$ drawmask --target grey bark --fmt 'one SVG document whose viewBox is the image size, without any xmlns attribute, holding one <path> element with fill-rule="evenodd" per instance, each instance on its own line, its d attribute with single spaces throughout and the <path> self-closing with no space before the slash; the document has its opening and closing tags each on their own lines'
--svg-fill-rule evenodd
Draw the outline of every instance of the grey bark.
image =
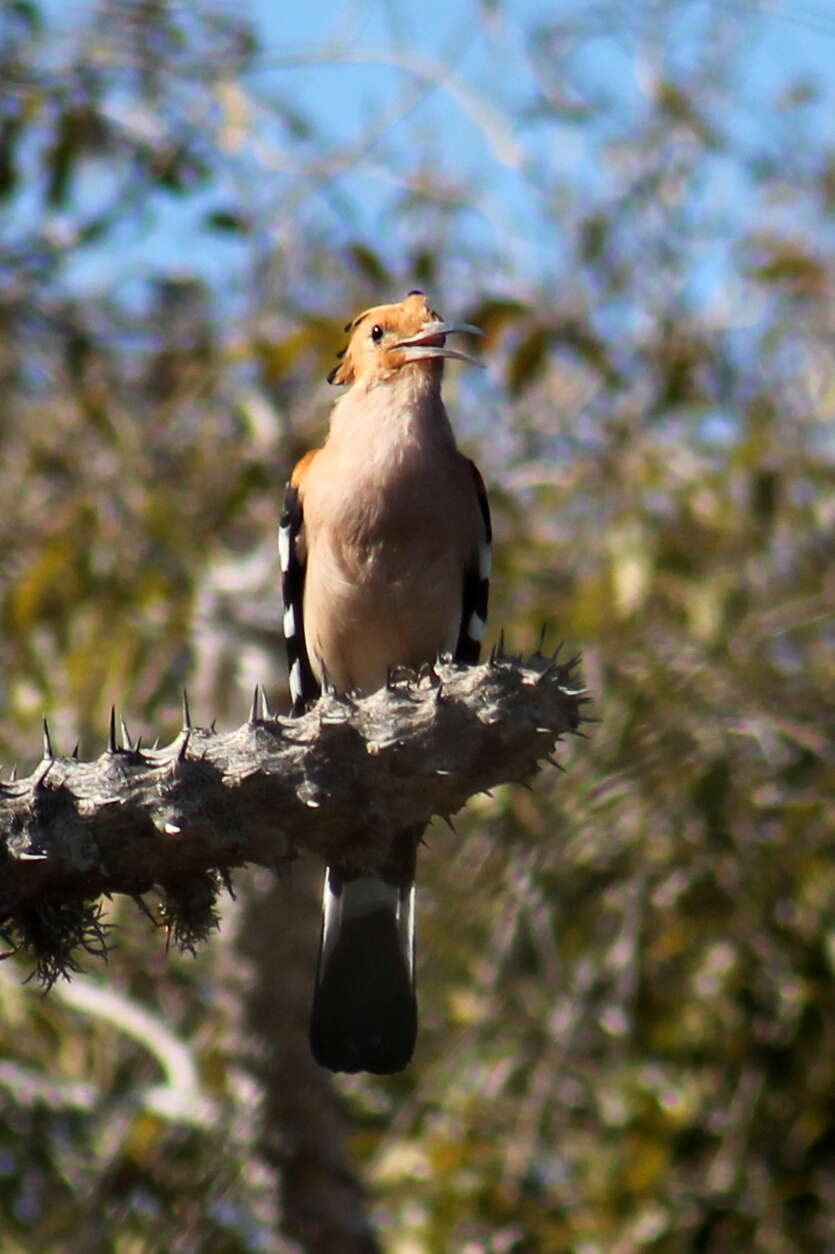
<svg viewBox="0 0 835 1254">
<path fill-rule="evenodd" d="M 168 899 L 168 919 L 176 940 L 188 947 L 211 928 L 211 909 L 222 875 L 248 862 L 280 870 L 304 851 L 371 869 L 384 858 L 392 831 L 455 813 L 477 791 L 531 776 L 565 733 L 578 731 L 584 697 L 572 685 L 573 663 L 561 665 L 537 656 L 525 663 L 504 657 L 466 670 L 445 663 L 420 675 L 395 675 L 387 688 L 365 699 L 326 695 L 303 718 L 253 718 L 230 734 L 188 726 L 168 747 L 152 751 L 113 746 L 92 763 L 53 755 L 47 738 L 46 755 L 29 778 L 0 784 L 0 927 L 13 944 L 32 947 L 47 980 L 66 970 L 73 945 L 100 948 L 105 944 L 89 906 L 103 893 L 141 894 L 156 888 Z"/>
</svg>

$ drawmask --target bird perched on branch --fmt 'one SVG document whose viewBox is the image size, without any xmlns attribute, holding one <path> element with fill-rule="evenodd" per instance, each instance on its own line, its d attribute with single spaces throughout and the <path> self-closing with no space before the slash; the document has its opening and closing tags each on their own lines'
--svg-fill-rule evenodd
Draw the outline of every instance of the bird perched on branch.
<svg viewBox="0 0 835 1254">
<path fill-rule="evenodd" d="M 487 613 L 491 527 L 484 485 L 476 466 L 458 450 L 441 395 L 444 359 L 474 360 L 445 342 L 455 332 L 482 334 L 475 326 L 443 322 L 421 291 L 411 291 L 402 302 L 367 309 L 345 328 L 351 337 L 328 381 L 349 388 L 335 403 L 326 444 L 298 461 L 288 485 L 280 531 L 285 634 L 294 714 L 302 712 L 325 688 L 370 693 L 385 685 L 392 667 L 418 668 L 447 652 L 462 663 L 477 663 Z M 386 861 L 372 869 L 341 861 L 328 866 L 325 879 L 322 934 L 311 1021 L 311 1047 L 317 1062 L 333 1071 L 390 1073 L 404 1068 L 412 1056 L 417 1027 L 414 969 L 414 887 L 416 852 L 422 828 L 393 832 Z"/>
</svg>

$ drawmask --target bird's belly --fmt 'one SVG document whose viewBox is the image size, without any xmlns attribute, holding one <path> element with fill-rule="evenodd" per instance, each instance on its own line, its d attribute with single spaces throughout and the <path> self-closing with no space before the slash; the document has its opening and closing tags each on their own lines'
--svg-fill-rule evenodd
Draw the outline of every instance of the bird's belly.
<svg viewBox="0 0 835 1254">
<path fill-rule="evenodd" d="M 427 563 L 425 549 L 418 562 L 416 555 L 388 546 L 353 553 L 350 561 L 338 553 L 319 554 L 310 564 L 305 595 L 305 630 L 311 664 L 320 682 L 327 681 L 341 691 L 359 689 L 368 694 L 385 685 L 389 668 L 400 665 L 415 668 L 454 648 L 460 627 L 462 586 L 461 571 L 452 553 L 439 551 Z"/>
</svg>

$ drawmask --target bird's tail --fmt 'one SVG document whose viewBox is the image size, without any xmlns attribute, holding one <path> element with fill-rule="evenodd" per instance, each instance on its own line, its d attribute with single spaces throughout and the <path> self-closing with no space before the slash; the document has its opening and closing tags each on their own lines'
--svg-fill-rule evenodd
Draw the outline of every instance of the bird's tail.
<svg viewBox="0 0 835 1254">
<path fill-rule="evenodd" d="M 338 865 L 328 867 L 325 878 L 322 934 L 309 1037 L 316 1062 L 332 1071 L 390 1073 L 403 1069 L 411 1059 L 418 1030 L 414 967 L 414 874 L 416 839 L 405 833 L 395 843 L 395 851 L 388 865 L 375 874 L 348 872 Z"/>
</svg>

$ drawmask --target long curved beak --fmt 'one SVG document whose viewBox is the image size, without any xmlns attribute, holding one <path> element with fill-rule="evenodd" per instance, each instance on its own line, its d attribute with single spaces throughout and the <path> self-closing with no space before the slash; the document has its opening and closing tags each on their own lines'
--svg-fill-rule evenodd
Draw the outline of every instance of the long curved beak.
<svg viewBox="0 0 835 1254">
<path fill-rule="evenodd" d="M 475 325 L 466 323 L 450 323 L 439 320 L 425 323 L 417 333 L 397 343 L 391 347 L 401 351 L 407 361 L 415 361 L 433 358 L 447 358 L 461 360 L 477 366 L 484 366 L 481 361 L 456 349 L 448 348 L 437 340 L 454 333 L 464 333 L 483 336 L 484 332 Z"/>
</svg>

